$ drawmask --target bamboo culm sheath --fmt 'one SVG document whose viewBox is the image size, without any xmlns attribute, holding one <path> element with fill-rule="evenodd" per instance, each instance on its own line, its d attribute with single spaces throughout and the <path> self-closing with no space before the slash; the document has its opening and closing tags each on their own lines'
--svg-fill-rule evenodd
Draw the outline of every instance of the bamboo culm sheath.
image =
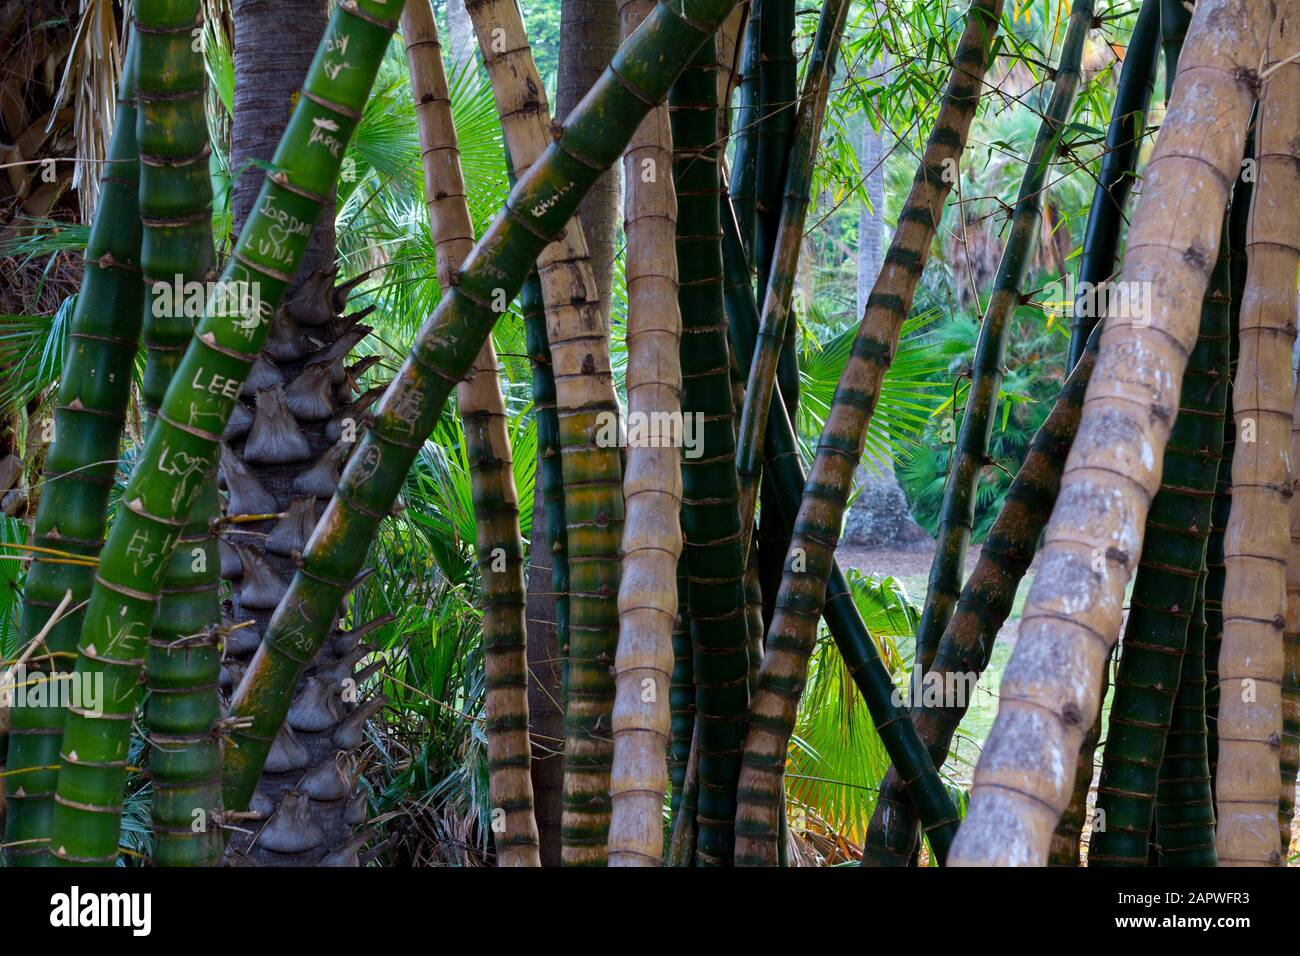
<svg viewBox="0 0 1300 956">
<path fill-rule="evenodd" d="M 104 705 L 101 713 L 68 712 L 51 839 L 52 853 L 66 863 L 104 864 L 116 858 L 131 720 L 138 698 L 140 672 L 164 570 L 218 457 L 221 433 L 268 330 L 270 320 L 299 264 L 323 201 L 337 178 L 346 144 L 358 120 L 395 24 L 393 4 L 382 0 L 346 0 L 335 8 L 260 195 L 221 278 L 220 295 L 214 296 L 174 376 L 128 485 L 104 550 L 82 632 L 77 672 L 83 680 L 103 675 Z"/>
<path fill-rule="evenodd" d="M 205 103 L 207 89 L 205 59 L 193 42 L 193 32 L 202 26 L 202 5 L 196 0 L 138 0 L 136 14 L 139 47 L 138 132 L 141 166 L 142 269 L 147 291 L 143 315 L 143 337 L 147 355 L 142 391 L 150 428 L 193 332 L 193 323 L 172 291 L 191 279 L 205 283 L 215 277 L 208 133 Z M 215 472 L 209 472 L 164 573 L 145 663 L 148 694 L 144 718 L 151 746 L 149 764 L 152 785 L 153 863 L 162 866 L 219 866 L 224 848 L 221 827 L 220 742 L 216 727 L 221 714 L 218 687 L 221 666 L 219 590 L 220 561 L 210 522 L 221 514 Z"/>
<path fill-rule="evenodd" d="M 977 107 L 1002 6 L 1000 0 L 974 0 L 957 49 L 949 84 L 909 195 L 836 392 L 798 514 L 759 678 L 759 688 L 751 707 L 743 761 L 737 827 L 737 860 L 768 865 L 776 863 L 783 768 L 831 571 L 852 475 L 861 457 L 867 422 L 879 395 L 879 384 L 896 348 L 900 328 L 908 312 L 952 183 L 945 173 L 959 157 Z"/>
<path fill-rule="evenodd" d="M 54 437 L 46 455 L 43 488 L 35 522 L 33 544 L 95 560 L 103 545 L 108 494 L 113 485 L 132 382 L 131 370 L 138 349 L 144 289 L 140 268 L 141 235 L 135 82 L 139 41 L 132 34 L 119 86 L 113 133 L 100 183 L 100 199 L 87 243 L 83 277 L 69 332 L 69 342 L 54 409 Z M 61 705 L 12 707 L 8 761 L 5 853 L 11 865 L 44 865 L 51 862 L 47 850 L 65 712 Z M 44 654 L 35 655 L 28 666 L 48 683 L 69 671 L 64 655 L 74 653 L 85 616 L 84 603 L 93 588 L 94 567 L 45 561 L 38 556 L 31 564 L 23 593 L 21 644 L 26 645 L 45 627 L 59 603 L 70 594 L 69 610 L 46 634 Z"/>
<path fill-rule="evenodd" d="M 940 513 L 935 557 L 932 562 L 924 607 L 916 636 L 915 682 L 924 679 L 959 596 L 967 549 L 973 526 L 979 477 L 988 461 L 988 452 L 1002 380 L 1002 371 L 1015 310 L 1023 302 L 1020 290 L 1040 231 L 1043 200 L 1053 159 L 1060 148 L 1081 78 L 1081 61 L 1089 30 L 1093 24 L 1093 0 L 1075 0 L 1072 6 L 1050 101 L 1042 118 L 1026 165 L 1011 218 L 1010 232 L 1000 260 L 989 301 L 980 326 L 965 409 L 950 462 Z"/>
<path fill-rule="evenodd" d="M 731 0 L 688 0 L 677 8 L 661 3 L 625 45 L 582 103 L 571 113 L 561 135 L 518 181 L 508 202 L 463 264 L 458 280 L 424 326 L 400 372 L 376 410 L 374 426 L 362 438 L 304 556 L 304 567 L 294 578 L 232 703 L 232 715 L 251 722 L 235 734 L 238 745 L 227 750 L 225 781 L 227 807 L 245 807 L 271 743 L 285 715 L 291 689 L 323 638 L 382 518 L 394 500 L 410 463 L 435 423 L 453 384 L 466 372 L 500 314 L 492 303 L 514 298 L 550 237 L 558 235 L 599 173 L 615 161 L 652 104 L 666 96 L 670 84 L 730 10 Z"/>
</svg>

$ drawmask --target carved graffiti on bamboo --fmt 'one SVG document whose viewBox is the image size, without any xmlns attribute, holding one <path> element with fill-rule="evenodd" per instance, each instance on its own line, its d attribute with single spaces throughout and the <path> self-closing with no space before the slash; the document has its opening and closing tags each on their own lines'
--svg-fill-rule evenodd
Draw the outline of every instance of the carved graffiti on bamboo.
<svg viewBox="0 0 1300 956">
<path fill-rule="evenodd" d="M 303 220 L 287 210 L 276 207 L 273 196 L 266 194 L 258 211 L 259 215 L 271 221 L 264 235 L 258 235 L 254 241 L 257 254 L 279 265 L 292 266 L 298 259 L 290 240 L 294 238 L 308 239 L 311 235 L 313 224 Z M 315 119 L 317 129 L 322 123 L 331 124 L 335 130 L 338 125 L 329 120 Z M 311 141 L 315 142 L 316 130 Z"/>
<path fill-rule="evenodd" d="M 311 658 L 315 651 L 314 641 L 307 625 L 314 620 L 308 605 L 302 598 L 298 597 L 281 606 L 272 625 L 274 647 L 296 660 L 304 661 Z"/>
<path fill-rule="evenodd" d="M 419 437 L 419 426 L 424 404 L 423 396 L 416 388 L 399 379 L 392 394 L 391 401 L 385 410 L 392 420 L 394 428 L 399 428 L 409 437 L 414 438 Z"/>
<path fill-rule="evenodd" d="M 363 487 L 378 470 L 382 459 L 382 452 L 376 445 L 369 445 L 360 452 L 356 461 L 349 469 L 350 484 L 358 488 Z"/>
<path fill-rule="evenodd" d="M 126 548 L 126 553 L 132 557 L 132 573 L 137 576 L 152 569 L 154 564 L 161 555 L 169 554 L 174 544 L 173 535 L 165 535 L 160 546 L 155 549 L 152 545 L 151 537 L 145 530 L 137 529 L 132 532 Z"/>
<path fill-rule="evenodd" d="M 193 479 L 201 479 L 207 470 L 208 462 L 203 458 L 192 456 L 183 451 L 173 451 L 170 445 L 164 445 L 159 456 L 158 469 L 160 473 L 172 476 L 176 479 L 170 503 L 172 513 L 178 514 L 191 503 L 200 489 L 201 482 Z"/>
<path fill-rule="evenodd" d="M 350 42 L 350 35 L 345 32 L 341 31 L 336 35 L 330 36 L 325 39 L 325 50 L 326 54 L 322 65 L 326 76 L 332 81 L 336 80 L 341 72 L 353 67 L 345 60 Z"/>
</svg>

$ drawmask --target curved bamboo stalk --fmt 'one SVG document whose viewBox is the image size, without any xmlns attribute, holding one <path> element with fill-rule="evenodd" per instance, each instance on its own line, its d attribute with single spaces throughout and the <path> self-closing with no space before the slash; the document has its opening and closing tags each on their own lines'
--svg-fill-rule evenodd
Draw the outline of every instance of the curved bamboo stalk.
<svg viewBox="0 0 1300 956">
<path fill-rule="evenodd" d="M 1022 302 L 1021 287 L 1041 229 L 1043 197 L 1081 79 L 1081 57 L 1093 20 L 1094 0 L 1073 0 L 1051 98 L 1042 117 L 1025 168 L 993 287 L 979 330 L 966 404 L 949 467 L 940 513 L 935 555 L 931 566 L 926 597 L 916 636 L 914 672 L 918 681 L 927 674 L 936 649 L 959 598 L 967 548 L 974 523 L 976 492 L 980 474 L 988 463 L 988 453 L 1002 380 L 1003 365 L 1014 312 Z"/>
<path fill-rule="evenodd" d="M 868 419 L 878 397 L 880 382 L 892 356 L 952 183 L 946 174 L 959 159 L 979 100 L 991 45 L 1001 11 L 1001 0 L 973 0 L 944 98 L 883 267 L 873 289 L 853 350 L 838 387 L 794 527 L 790 555 L 777 599 L 746 738 L 737 829 L 737 858 L 775 863 L 783 766 L 821 610 L 852 476 L 861 455 Z"/>
<path fill-rule="evenodd" d="M 737 468 L 740 484 L 741 541 L 748 547 L 758 496 L 764 434 L 776 379 L 778 362 L 792 318 L 790 312 L 811 191 L 812 175 L 839 45 L 850 4 L 845 0 L 831 0 L 822 7 L 796 119 L 773 258 L 757 334 L 757 345 L 750 365 L 737 442 Z"/>
<path fill-rule="evenodd" d="M 101 180 L 98 206 L 87 244 L 82 282 L 69 332 L 69 343 L 54 409 L 54 436 L 46 455 L 43 487 L 34 527 L 33 545 L 82 556 L 94 562 L 104 543 L 107 501 L 116 469 L 133 376 L 119 372 L 131 368 L 138 349 L 144 290 L 140 272 L 141 228 L 138 206 L 139 176 L 135 90 L 139 41 L 132 37 L 119 84 L 114 129 Z M 64 718 L 63 706 L 12 707 L 6 785 L 5 853 L 12 866 L 39 865 L 48 862 L 47 847 L 57 770 Z M 49 657 L 31 662 L 28 671 L 52 685 L 70 670 L 63 655 L 75 651 L 94 577 L 94 565 L 48 561 L 37 554 L 30 566 L 23 591 L 21 645 L 26 646 L 40 634 L 67 593 L 75 610 L 59 619 L 43 640 Z"/>
<path fill-rule="evenodd" d="M 1247 240 L 1249 270 L 1241 308 L 1238 366 L 1233 388 L 1237 443 L 1233 463 L 1233 503 L 1225 540 L 1224 636 L 1218 662 L 1220 693 L 1218 727 L 1220 743 L 1216 793 L 1219 817 L 1216 838 L 1220 865 L 1283 865 L 1278 823 L 1279 749 L 1282 728 L 1281 689 L 1284 671 L 1285 580 L 1289 542 L 1290 434 L 1294 386 L 1290 362 L 1296 327 L 1296 280 L 1300 257 L 1300 91 L 1300 47 L 1291 31 L 1299 24 L 1294 4 L 1280 6 L 1264 61 L 1256 137 L 1258 170 Z"/>
<path fill-rule="evenodd" d="M 615 661 L 614 746 L 611 780 L 610 865 L 659 865 L 663 854 L 663 801 L 668 782 L 666 754 L 670 730 L 670 700 L 674 655 L 672 634 L 677 612 L 676 568 L 683 548 L 679 523 L 682 483 L 678 449 L 668 442 L 629 443 L 624 480 L 626 511 L 622 542 L 623 566 L 619 594 L 620 633 Z M 636 421 L 675 421 L 680 418 L 682 385 L 679 351 L 681 333 L 675 249 L 676 199 L 672 181 L 673 146 L 667 108 L 660 106 L 643 121 L 624 151 L 624 204 L 626 245 L 628 415 Z M 629 37 L 653 7 L 651 0 L 624 0 L 620 7 L 622 37 Z"/>
<path fill-rule="evenodd" d="M 1139 150 L 1145 127 L 1145 117 L 1154 89 L 1162 27 L 1161 0 L 1144 0 L 1128 44 L 1115 93 L 1100 170 L 1089 210 L 1078 270 L 1078 301 L 1072 317 L 1070 347 L 1067 368 L 1072 368 L 1082 353 L 1092 328 L 1100 321 L 1099 308 L 1078 308 L 1100 284 L 1109 280 L 1115 271 L 1128 201 L 1135 178 Z M 1176 50 L 1172 55 L 1168 77 L 1172 80 L 1176 63 Z"/>
<path fill-rule="evenodd" d="M 523 560 L 518 505 L 505 407 L 498 378 L 497 357 L 489 335 L 475 359 L 468 378 L 457 384 L 457 409 L 462 420 L 471 475 L 476 528 L 476 549 L 483 590 L 484 612 L 483 633 L 489 785 L 497 859 L 500 866 L 540 866 L 539 841 L 530 773 L 531 746 L 528 733 L 526 637 Z M 401 20 L 424 166 L 424 187 L 441 289 L 449 289 L 475 242 L 434 13 L 427 0 L 406 0 Z"/>
<path fill-rule="evenodd" d="M 741 542 L 735 452 L 734 411 L 722 284 L 719 214 L 721 189 L 717 127 L 716 45 L 709 39 L 670 92 L 669 104 L 674 150 L 674 176 L 679 212 L 676 234 L 679 305 L 683 323 L 680 353 L 683 415 L 696 426 L 697 447 L 685 449 L 681 464 L 683 491 L 681 522 L 686 541 L 688 588 L 698 731 L 697 865 L 727 865 L 731 862 L 740 748 L 748 699 L 748 626 L 744 585 L 745 557 Z"/>
<path fill-rule="evenodd" d="M 123 502 L 104 549 L 82 632 L 77 672 L 80 680 L 103 680 L 104 706 L 99 713 L 71 710 L 66 721 L 51 840 L 52 852 L 63 862 L 103 864 L 116 857 L 131 719 L 138 699 L 139 677 L 162 574 L 208 475 L 216 466 L 221 432 L 268 329 L 268 319 L 280 301 L 305 248 L 322 201 L 337 178 L 345 144 L 358 119 L 395 23 L 384 20 L 392 5 L 382 0 L 345 0 L 335 10 L 258 201 L 221 279 L 223 295 L 211 302 L 178 369 L 123 496 Z"/>
<path fill-rule="evenodd" d="M 999 714 L 976 769 L 970 807 L 953 847 L 950 863 L 961 865 L 1041 865 L 1047 858 L 1053 830 L 1068 800 L 1081 741 L 1097 714 L 1100 673 L 1118 634 L 1124 591 L 1140 546 L 1149 502 L 1158 487 L 1161 463 L 1184 366 L 1195 341 L 1200 309 L 1219 244 L 1222 218 L 1240 159 L 1253 96 L 1252 81 L 1268 31 L 1268 10 L 1246 0 L 1203 0 L 1197 5 L 1170 106 L 1144 180 L 1144 193 L 1135 215 L 1121 276 L 1151 290 L 1134 320 L 1108 316 L 1076 440 L 1068 459 L 1057 503 L 1045 533 L 1041 563 L 1024 610 L 1018 643 L 1002 681 Z"/>
<path fill-rule="evenodd" d="M 509 301 L 519 290 L 550 236 L 559 235 L 597 175 L 616 160 L 638 125 L 731 7 L 731 0 L 687 0 L 682 5 L 661 3 L 622 49 L 582 103 L 570 115 L 559 137 L 519 180 L 504 211 L 492 223 L 462 267 L 460 278 L 424 325 L 400 373 L 376 409 L 374 426 L 365 432 L 303 557 L 304 566 L 295 576 L 230 706 L 239 726 L 231 733 L 237 745 L 226 751 L 225 788 L 228 808 L 245 807 L 275 735 L 284 718 L 291 690 L 328 632 L 342 597 L 350 587 L 383 515 L 390 507 L 419 448 L 435 424 L 452 385 L 469 367 L 500 314 L 493 301 Z"/>
<path fill-rule="evenodd" d="M 947 760 L 953 737 L 971 702 L 970 695 L 989 661 L 997 635 L 1011 611 L 1016 592 L 1034 556 L 1041 533 L 1059 489 L 1060 476 L 1079 421 L 1085 390 L 1094 366 L 1097 335 L 1092 335 L 1045 421 L 1031 441 L 1024 460 L 1009 489 L 938 648 L 926 680 L 931 687 L 964 689 L 929 704 L 924 688 L 909 716 L 935 768 Z M 892 765 L 882 782 L 864 847 L 863 865 L 907 866 L 913 857 L 919 833 L 918 815 L 904 793 L 905 773 Z"/>
<path fill-rule="evenodd" d="M 141 166 L 140 211 L 143 227 L 141 265 L 149 292 L 144 303 L 143 334 L 147 355 L 142 392 L 150 429 L 195 325 L 182 306 L 184 282 L 214 279 L 215 257 L 212 236 L 212 191 L 208 165 L 210 152 L 205 105 L 207 87 L 205 61 L 193 42 L 193 31 L 202 26 L 203 6 L 196 0 L 142 0 L 135 6 L 139 41 L 138 132 Z M 221 712 L 218 689 L 221 655 L 218 643 L 220 563 L 210 521 L 221 514 L 215 472 L 205 476 L 205 486 L 164 572 L 146 659 L 148 696 L 145 712 L 150 744 L 150 776 L 153 786 L 154 864 L 162 866 L 217 866 L 224 850 L 221 828 L 220 743 L 215 728 Z"/>
<path fill-rule="evenodd" d="M 1178 412 L 1165 450 L 1160 489 L 1151 501 L 1116 673 L 1096 804 L 1103 825 L 1092 830 L 1088 858 L 1089 866 L 1127 865 L 1140 866 L 1148 864 L 1156 794 L 1182 668 L 1208 538 L 1223 435 L 1223 412 L 1229 385 L 1230 281 L 1226 219 L 1218 260 L 1202 305 L 1200 330 L 1184 374 Z M 1182 769 L 1170 768 L 1178 784 L 1208 783 L 1208 766 L 1187 776 Z"/>
<path fill-rule="evenodd" d="M 565 498 L 570 617 L 567 662 L 564 808 L 562 818 L 562 860 L 569 865 L 604 864 L 609 817 L 609 777 L 613 746 L 610 732 L 614 695 L 612 663 L 616 650 L 619 559 L 623 514 L 621 453 L 617 443 L 602 440 L 619 414 L 608 353 L 608 335 L 580 221 L 576 218 L 562 229 L 562 238 L 547 246 L 538 261 L 555 385 Z M 520 176 L 535 163 L 552 140 L 549 109 L 525 33 L 521 12 L 513 0 L 469 0 L 467 5 L 493 89 L 511 161 Z"/>
</svg>

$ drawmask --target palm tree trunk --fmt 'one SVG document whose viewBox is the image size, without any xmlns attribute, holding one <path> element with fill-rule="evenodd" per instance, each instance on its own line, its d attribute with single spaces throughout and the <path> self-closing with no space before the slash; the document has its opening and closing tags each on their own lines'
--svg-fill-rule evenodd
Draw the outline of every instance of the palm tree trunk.
<svg viewBox="0 0 1300 956">
<path fill-rule="evenodd" d="M 943 174 L 959 158 L 978 103 L 993 37 L 1001 10 L 1001 0 L 974 0 L 956 53 L 948 89 L 857 338 L 837 390 L 794 528 L 790 560 L 778 594 L 746 740 L 738 822 L 747 830 L 745 857 L 775 863 L 783 766 L 821 610 L 852 475 L 861 456 L 867 422 L 926 259 L 951 184 Z"/>
<path fill-rule="evenodd" d="M 1114 272 L 1122 239 L 1125 211 L 1134 181 L 1147 110 L 1154 88 L 1162 28 L 1161 0 L 1144 0 L 1123 61 L 1106 135 L 1105 148 L 1088 216 L 1078 271 L 1079 299 L 1109 280 Z M 1093 328 L 1100 320 L 1099 308 L 1075 308 L 1072 318 L 1068 369 L 1076 363 Z M 1171 47 L 1166 35 L 1167 87 L 1171 87 L 1176 67 L 1178 47 Z"/>
<path fill-rule="evenodd" d="M 679 212 L 676 233 L 677 270 L 680 280 L 678 300 L 683 323 L 680 353 L 683 416 L 696 423 L 697 447 L 684 449 L 681 465 L 683 491 L 681 518 L 685 540 L 698 736 L 698 865 L 729 865 L 732 855 L 736 793 L 745 710 L 748 703 L 748 626 L 744 585 L 745 558 L 740 536 L 733 405 L 723 292 L 719 199 L 722 190 L 719 166 L 716 44 L 709 38 L 673 88 L 668 101 L 674 150 L 674 176 Z"/>
<path fill-rule="evenodd" d="M 549 245 L 538 262 L 555 382 L 567 521 L 567 554 L 570 577 L 570 638 L 567 652 L 564 815 L 562 821 L 562 862 L 579 865 L 604 864 L 609 816 L 609 775 L 613 746 L 611 732 L 614 686 L 611 666 L 616 649 L 619 566 L 618 553 L 622 527 L 621 453 L 616 443 L 602 443 L 598 435 L 619 416 L 608 351 L 608 334 L 580 220 L 565 224 L 562 239 Z M 520 176 L 535 163 L 551 141 L 548 108 L 517 5 L 507 0 L 471 0 L 469 7 L 497 103 L 511 160 Z"/>
<path fill-rule="evenodd" d="M 1002 683 L 999 714 L 976 769 L 970 807 L 953 848 L 952 864 L 1043 864 L 1048 856 L 1052 834 L 1069 798 L 1072 779 L 1053 768 L 1074 767 L 1083 737 L 1098 712 L 1100 674 L 1118 633 L 1125 588 L 1138 555 L 1149 501 L 1156 491 L 1183 368 L 1195 342 L 1200 309 L 1218 249 L 1222 218 L 1239 164 L 1253 95 L 1241 72 L 1257 68 L 1270 14 L 1257 5 L 1237 0 L 1203 0 L 1197 6 L 1170 108 L 1144 179 L 1144 194 L 1134 217 L 1121 277 L 1150 289 L 1135 321 L 1107 321 L 1079 428 L 1045 538 L 1041 564 L 1023 614 L 1019 639 Z M 1178 212 L 1194 201 L 1195 217 Z M 1219 21 L 1234 23 L 1233 31 L 1218 30 Z"/>
<path fill-rule="evenodd" d="M 1065 130 L 1081 78 L 1081 57 L 1093 20 L 1094 0 L 1074 0 L 1055 78 L 1052 95 L 1037 132 L 1025 169 L 1010 223 L 1010 232 L 1002 254 L 989 302 L 980 325 L 967 400 L 944 489 L 935 554 L 930 571 L 925 603 L 917 632 L 914 674 L 921 680 L 928 671 L 936 649 L 959 597 L 966 553 L 973 527 L 979 477 L 986 465 L 1002 380 L 1002 368 L 1015 309 L 1022 303 L 1021 287 L 1040 232 L 1043 198 L 1051 165 Z"/>
<path fill-rule="evenodd" d="M 1233 503 L 1225 540 L 1224 636 L 1217 667 L 1221 691 L 1218 718 L 1220 744 L 1216 793 L 1219 818 L 1216 839 L 1220 865 L 1283 865 L 1278 823 L 1279 744 L 1282 730 L 1281 689 L 1284 673 L 1285 578 L 1289 543 L 1290 435 L 1294 382 L 1290 363 L 1296 325 L 1296 279 L 1300 258 L 1300 115 L 1294 106 L 1300 94 L 1300 48 L 1291 32 L 1298 23 L 1293 5 L 1280 7 L 1266 51 L 1256 137 L 1258 172 L 1247 242 L 1249 272 L 1241 309 L 1238 366 L 1233 388 L 1237 443 L 1232 467 Z"/>
<path fill-rule="evenodd" d="M 1208 538 L 1223 432 L 1222 418 L 1229 384 L 1230 282 L 1226 220 L 1219 258 L 1202 306 L 1200 333 L 1184 374 L 1179 410 L 1165 451 L 1161 488 L 1152 501 L 1120 651 L 1096 803 L 1107 824 L 1091 833 L 1089 866 L 1147 865 L 1157 786 L 1173 711 Z"/>
<path fill-rule="evenodd" d="M 611 777 L 611 815 L 608 858 L 611 865 L 659 865 L 663 854 L 663 802 L 668 783 L 667 748 L 671 726 L 670 701 L 674 654 L 672 635 L 677 613 L 677 565 L 683 548 L 679 521 L 683 485 L 678 448 L 651 439 L 643 443 L 629 443 L 624 481 L 626 516 L 622 548 L 623 566 L 619 597 L 620 635 L 615 663 L 616 693 L 613 715 L 614 750 Z M 681 331 L 675 251 L 676 199 L 671 176 L 673 153 L 668 109 L 659 106 L 643 121 L 624 153 L 624 209 L 628 254 L 626 265 L 629 418 L 680 420 L 682 386 L 679 353 Z M 625 0 L 620 9 L 623 36 L 630 36 L 652 7 L 650 0 Z"/>
<path fill-rule="evenodd" d="M 483 631 L 490 799 L 498 863 L 503 866 L 540 866 L 539 844 L 530 773 L 524 575 L 519 516 L 505 406 L 499 385 L 496 354 L 489 336 L 476 358 L 469 377 L 457 385 L 457 404 L 463 427 L 470 466 L 477 537 L 476 544 L 484 601 Z M 427 0 L 407 0 L 401 22 L 416 111 L 425 175 L 425 197 L 436 251 L 439 287 L 447 290 L 475 242 L 434 13 Z"/>
<path fill-rule="evenodd" d="M 342 475 L 338 489 L 303 556 L 303 562 L 232 704 L 231 713 L 242 725 L 232 731 L 238 746 L 227 751 L 226 776 L 227 806 L 245 805 L 274 735 L 286 715 L 287 693 L 327 634 L 338 603 L 351 584 L 381 517 L 390 507 L 416 453 L 437 420 L 453 383 L 466 373 L 500 313 L 494 304 L 516 296 L 550 236 L 561 234 L 596 175 L 617 158 L 650 108 L 667 94 L 668 87 L 733 5 L 727 0 L 688 0 L 680 10 L 661 3 L 621 50 L 614 67 L 609 68 L 560 133 L 513 190 L 506 210 L 499 214 L 465 262 L 459 279 L 420 331 L 401 371 L 375 411 L 375 425 L 366 432 Z M 540 107 L 532 93 L 520 107 L 534 113 Z"/>
<path fill-rule="evenodd" d="M 321 202 L 337 177 L 347 136 L 355 125 L 394 25 L 381 19 L 388 6 L 378 0 L 356 0 L 336 10 L 276 158 L 277 175 L 268 178 L 221 280 L 231 295 L 210 307 L 180 365 L 123 496 L 124 502 L 105 545 L 81 637 L 78 678 L 103 680 L 105 706 L 100 714 L 69 712 L 52 829 L 52 850 L 60 860 L 73 863 L 106 863 L 116 858 L 130 719 L 137 703 L 140 672 L 163 569 L 174 550 L 179 532 L 217 461 L 222 430 L 235 404 L 237 391 L 266 336 L 269 315 L 277 308 L 307 245 Z M 338 71 L 329 53 L 346 37 L 351 70 Z M 277 242 L 285 221 L 298 222 L 293 235 Z"/>
<path fill-rule="evenodd" d="M 150 292 L 144 303 L 143 332 L 147 355 L 142 391 L 150 429 L 178 363 L 193 335 L 193 324 L 175 291 L 189 281 L 207 282 L 215 277 L 204 58 L 193 44 L 192 31 L 202 24 L 203 9 L 198 0 L 140 0 L 135 9 L 139 42 L 138 135 L 141 157 L 142 273 Z M 209 522 L 221 515 L 215 473 L 211 473 L 163 576 L 157 615 L 149 641 L 146 670 L 149 693 L 145 712 L 150 744 L 150 777 L 153 787 L 154 864 L 161 865 L 218 866 L 224 849 L 221 831 L 220 742 L 214 728 L 219 716 L 219 557 Z"/>
<path fill-rule="evenodd" d="M 93 563 L 103 547 L 108 496 L 113 483 L 132 382 L 128 374 L 100 375 L 101 370 L 130 369 L 138 349 L 144 288 L 140 278 L 141 228 L 138 205 L 139 177 L 135 91 L 138 40 L 132 39 L 119 85 L 114 130 L 101 180 L 98 207 L 87 245 L 82 283 L 69 331 L 69 344 L 55 406 L 53 438 L 45 459 L 44 486 L 34 524 L 33 544 L 84 558 L 80 563 L 34 558 L 23 590 L 21 645 L 25 648 L 46 626 L 66 594 L 71 608 L 47 633 L 43 651 L 28 660 L 30 677 L 52 686 L 71 670 L 68 659 L 75 651 L 95 573 Z M 45 864 L 65 711 L 61 706 L 12 707 L 7 761 L 6 858 L 14 866 Z"/>
</svg>

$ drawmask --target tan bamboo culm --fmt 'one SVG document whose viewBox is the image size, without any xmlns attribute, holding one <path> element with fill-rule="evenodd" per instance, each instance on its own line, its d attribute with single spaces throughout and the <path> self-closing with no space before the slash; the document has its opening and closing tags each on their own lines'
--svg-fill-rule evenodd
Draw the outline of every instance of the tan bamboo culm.
<svg viewBox="0 0 1300 956">
<path fill-rule="evenodd" d="M 668 783 L 667 750 L 670 729 L 669 692 L 674 661 L 672 633 L 677 610 L 677 564 L 683 546 L 679 520 L 682 490 L 679 450 L 666 442 L 628 443 L 623 489 L 627 506 L 622 542 L 623 566 L 619 592 L 619 639 L 615 665 L 616 694 L 613 715 L 613 754 L 609 864 L 619 866 L 660 865 L 663 852 L 663 802 Z M 643 421 L 676 419 L 680 415 L 681 375 L 678 350 L 681 332 L 675 244 L 676 202 L 672 173 L 672 139 L 667 107 L 660 105 L 643 121 L 624 152 L 624 206 L 626 246 L 628 414 Z M 653 7 L 655 0 L 624 0 L 620 6 L 622 36 L 626 39 Z"/>
<path fill-rule="evenodd" d="M 490 335 L 475 360 L 469 377 L 457 385 L 457 407 L 463 424 L 474 484 L 478 552 L 484 599 L 484 641 L 489 789 L 498 862 L 500 866 L 540 866 L 538 826 L 535 819 L 530 764 L 523 560 L 517 496 L 505 408 L 498 377 L 497 358 Z M 439 38 L 429 0 L 406 0 L 401 20 L 420 138 L 426 198 L 440 288 L 449 289 L 475 242 Z"/>
<path fill-rule="evenodd" d="M 614 696 L 613 664 L 617 630 L 617 604 L 623 513 L 621 449 L 615 443 L 599 441 L 603 429 L 620 414 L 610 363 L 607 330 L 580 218 L 570 219 L 562 235 L 546 247 L 537 260 L 555 380 L 562 455 L 570 578 L 570 629 L 562 829 L 562 862 L 567 865 L 605 865 L 609 812 L 609 792 L 613 745 L 610 731 Z M 552 142 L 549 107 L 515 0 L 466 0 L 496 103 L 515 174 L 520 177 Z"/>
<path fill-rule="evenodd" d="M 1290 459 L 1293 389 L 1291 358 L 1296 329 L 1297 269 L 1300 265 L 1300 60 L 1300 1 L 1284 0 L 1279 6 L 1263 67 L 1256 134 L 1258 170 L 1247 234 L 1248 274 L 1241 302 L 1238 367 L 1232 390 L 1237 441 L 1232 466 L 1232 506 L 1225 539 L 1224 637 L 1218 660 L 1220 699 L 1218 718 L 1219 756 L 1216 781 L 1217 849 L 1220 866 L 1283 864 L 1278 821 L 1287 564 L 1290 535 L 1288 499 L 1292 477 Z"/>
<path fill-rule="evenodd" d="M 1045 534 L 1040 567 L 1024 609 L 1019 640 L 1000 687 L 1000 710 L 975 772 L 970 808 L 949 855 L 949 865 L 1045 865 L 1056 824 L 1070 797 L 1082 739 L 1097 714 L 1102 671 L 1119 634 L 1125 589 L 1139 559 L 1148 504 L 1160 486 L 1163 455 L 1179 400 L 1182 375 L 1197 338 L 1201 305 L 1220 244 L 1222 219 L 1240 163 L 1274 5 L 1253 0 L 1200 0 L 1196 6 L 1168 112 L 1146 173 L 1140 204 L 1134 216 L 1120 281 L 1134 284 L 1135 317 L 1108 316 L 1076 441 L 1067 460 L 1060 494 Z"/>
</svg>

